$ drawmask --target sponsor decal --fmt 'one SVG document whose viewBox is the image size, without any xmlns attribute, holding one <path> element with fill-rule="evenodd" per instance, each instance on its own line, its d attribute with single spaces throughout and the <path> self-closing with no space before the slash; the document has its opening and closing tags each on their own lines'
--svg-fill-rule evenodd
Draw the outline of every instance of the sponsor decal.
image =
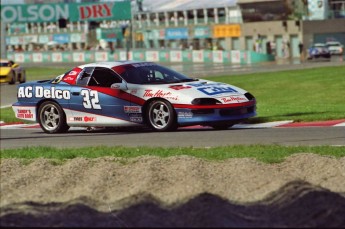
<svg viewBox="0 0 345 229">
<path fill-rule="evenodd" d="M 193 113 L 191 112 L 178 112 L 178 118 L 192 118 L 193 117 Z"/>
<path fill-rule="evenodd" d="M 124 106 L 124 112 L 127 113 L 142 113 L 141 107 L 139 106 Z"/>
<path fill-rule="evenodd" d="M 130 94 L 137 94 L 138 90 L 136 89 L 132 89 L 130 92 Z"/>
<path fill-rule="evenodd" d="M 32 119 L 33 117 L 33 112 L 32 114 L 31 110 L 23 109 L 18 109 L 17 112 L 17 116 L 15 117 L 20 118 L 28 118 Z"/>
<path fill-rule="evenodd" d="M 210 95 L 214 95 L 226 93 L 231 93 L 238 92 L 232 88 L 228 86 L 211 86 L 207 87 L 204 87 L 196 89 L 205 94 Z"/>
<path fill-rule="evenodd" d="M 77 75 L 80 71 L 78 72 L 73 70 L 69 72 L 68 76 L 73 76 Z"/>
<path fill-rule="evenodd" d="M 96 117 L 88 116 L 84 116 L 84 122 L 95 122 L 96 121 Z"/>
<path fill-rule="evenodd" d="M 100 4 L 98 5 L 82 5 L 78 7 L 79 9 L 79 11 L 80 19 L 83 20 L 91 18 L 97 19 L 95 18 L 101 18 L 112 17 L 112 10 L 113 4 Z"/>
<path fill-rule="evenodd" d="M 227 97 L 220 98 L 220 100 L 224 103 L 237 103 L 246 102 L 249 100 L 245 97 L 243 96 L 231 96 Z"/>
<path fill-rule="evenodd" d="M 72 70 L 66 75 L 64 77 L 62 80 L 62 81 L 67 83 L 70 84 L 75 84 L 77 77 L 82 70 L 83 69 L 76 67 L 78 68 L 75 68 Z"/>
<path fill-rule="evenodd" d="M 69 121 L 75 121 L 82 122 L 83 120 L 83 118 L 81 117 L 71 117 L 70 116 Z"/>
<path fill-rule="evenodd" d="M 161 90 L 155 91 L 157 92 L 152 92 L 152 90 L 150 89 L 146 89 L 148 90 L 145 90 L 143 97 L 150 97 L 148 98 L 158 97 L 174 100 L 178 100 L 178 96 L 173 96 L 171 92 L 165 92 Z"/>
<path fill-rule="evenodd" d="M 18 98 L 32 98 L 34 94 L 36 98 L 47 98 L 60 99 L 64 99 L 68 100 L 71 98 L 70 93 L 70 91 L 66 90 L 57 89 L 54 87 L 49 88 L 45 88 L 41 86 L 38 86 L 33 89 L 33 87 L 32 86 L 29 86 L 25 87 L 19 87 L 18 90 Z"/>
<path fill-rule="evenodd" d="M 130 121 L 133 122 L 142 123 L 143 121 L 143 119 L 141 115 L 137 114 L 130 114 Z"/>
<path fill-rule="evenodd" d="M 208 83 L 202 82 L 204 83 L 197 83 L 187 84 L 194 87 L 197 87 L 197 91 L 198 90 L 203 93 L 209 95 L 214 95 L 226 93 L 236 93 L 237 91 L 228 85 L 227 84 L 219 83 Z"/>
<path fill-rule="evenodd" d="M 176 90 L 188 89 L 192 87 L 190 86 L 176 85 L 174 86 L 170 86 L 169 88 Z"/>
<path fill-rule="evenodd" d="M 141 67 L 151 66 L 155 66 L 157 64 L 151 63 L 135 63 L 137 64 L 132 64 L 132 66 L 136 68 Z"/>
</svg>

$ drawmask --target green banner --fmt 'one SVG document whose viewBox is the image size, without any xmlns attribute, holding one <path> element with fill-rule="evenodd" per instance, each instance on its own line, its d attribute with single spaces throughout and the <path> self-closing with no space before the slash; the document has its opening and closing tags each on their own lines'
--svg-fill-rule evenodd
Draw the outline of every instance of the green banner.
<svg viewBox="0 0 345 229">
<path fill-rule="evenodd" d="M 87 3 L 68 3 L 32 4 L 13 4 L 5 5 L 1 4 L 1 20 L 8 23 L 17 22 L 57 22 L 60 18 L 64 18 L 72 22 L 83 21 L 116 20 L 131 20 L 131 6 L 130 1 L 117 1 L 115 2 Z"/>
<path fill-rule="evenodd" d="M 26 31 L 26 24 L 24 23 L 12 23 L 14 24 L 10 24 L 9 27 L 9 32 L 12 33 L 25 33 Z"/>
<path fill-rule="evenodd" d="M 120 28 L 105 29 L 103 28 L 97 28 L 96 31 L 97 40 L 103 39 L 107 41 L 116 41 L 118 39 L 123 39 L 122 29 Z"/>
</svg>

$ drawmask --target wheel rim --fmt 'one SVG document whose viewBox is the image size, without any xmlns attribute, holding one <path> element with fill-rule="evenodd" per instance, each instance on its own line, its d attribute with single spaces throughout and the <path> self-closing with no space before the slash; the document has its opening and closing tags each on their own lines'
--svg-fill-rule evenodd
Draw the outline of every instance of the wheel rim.
<svg viewBox="0 0 345 229">
<path fill-rule="evenodd" d="M 151 125 L 158 129 L 162 129 L 166 127 L 168 124 L 171 117 L 171 115 L 168 106 L 162 102 L 157 102 L 157 103 L 153 105 L 151 109 L 149 115 Z"/>
<path fill-rule="evenodd" d="M 41 112 L 41 113 L 40 117 L 42 126 L 47 130 L 54 130 L 57 128 L 60 121 L 60 113 L 56 106 L 55 106 L 51 104 L 44 106 Z"/>
</svg>

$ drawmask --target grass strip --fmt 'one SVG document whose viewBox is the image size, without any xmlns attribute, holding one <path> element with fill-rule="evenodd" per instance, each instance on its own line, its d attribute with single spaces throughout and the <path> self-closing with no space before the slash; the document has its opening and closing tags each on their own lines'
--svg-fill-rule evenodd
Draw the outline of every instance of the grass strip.
<svg viewBox="0 0 345 229">
<path fill-rule="evenodd" d="M 208 160 L 223 160 L 233 158 L 253 158 L 266 163 L 278 163 L 284 161 L 285 158 L 296 153 L 312 153 L 325 156 L 330 156 L 338 158 L 345 156 L 345 146 L 292 146 L 270 145 L 234 145 L 228 146 L 206 148 L 180 147 L 169 147 L 165 148 L 161 147 L 124 147 L 120 146 L 114 147 L 100 146 L 94 147 L 72 148 L 38 147 L 27 147 L 16 149 L 5 149 L 1 150 L 1 159 L 8 158 L 15 158 L 30 159 L 41 158 L 63 160 L 76 158 L 80 157 L 85 158 L 95 158 L 108 156 L 112 157 L 127 158 L 133 158 L 141 156 L 156 156 L 164 158 L 168 157 L 185 155 Z"/>
</svg>

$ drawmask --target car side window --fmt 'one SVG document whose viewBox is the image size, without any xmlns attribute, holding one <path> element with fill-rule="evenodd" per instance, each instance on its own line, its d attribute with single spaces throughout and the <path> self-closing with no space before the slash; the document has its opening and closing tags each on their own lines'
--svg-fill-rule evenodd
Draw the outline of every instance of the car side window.
<svg viewBox="0 0 345 229">
<path fill-rule="evenodd" d="M 92 74 L 94 70 L 94 67 L 87 67 L 85 68 L 79 73 L 76 84 L 80 86 L 84 86 L 88 85 L 89 82 Z"/>
<path fill-rule="evenodd" d="M 110 87 L 111 87 L 112 84 L 116 83 L 120 83 L 122 82 L 121 78 L 116 75 L 113 71 L 107 68 L 97 67 L 96 67 L 92 74 L 91 78 L 88 84 L 88 86 Z"/>
</svg>

